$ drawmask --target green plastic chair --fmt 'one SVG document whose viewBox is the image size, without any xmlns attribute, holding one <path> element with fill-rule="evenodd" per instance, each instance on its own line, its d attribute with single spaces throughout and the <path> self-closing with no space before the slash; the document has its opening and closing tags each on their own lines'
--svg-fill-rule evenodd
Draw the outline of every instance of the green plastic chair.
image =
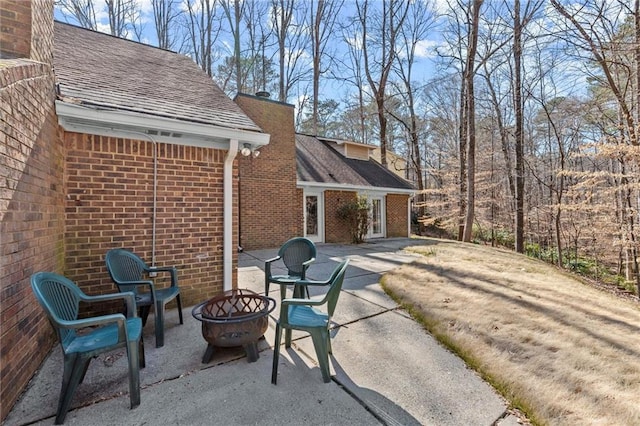
<svg viewBox="0 0 640 426">
<path fill-rule="evenodd" d="M 285 298 L 287 285 L 291 285 L 300 280 L 304 280 L 306 272 L 311 263 L 315 261 L 316 255 L 316 248 L 314 243 L 309 239 L 302 237 L 297 237 L 289 240 L 283 244 L 280 248 L 277 256 L 271 259 L 265 260 L 265 296 L 269 296 L 269 289 L 271 282 L 280 285 L 281 295 L 281 299 Z M 271 270 L 273 262 L 282 260 L 287 270 L 287 274 L 279 274 L 273 275 Z M 300 293 L 308 295 L 307 287 L 297 287 L 294 289 Z"/>
<path fill-rule="evenodd" d="M 142 337 L 142 323 L 140 318 L 136 316 L 135 301 L 133 292 L 93 296 L 86 295 L 70 280 L 63 276 L 48 272 L 39 272 L 31 276 L 31 285 L 36 298 L 45 311 L 51 323 L 57 332 L 64 356 L 64 367 L 62 385 L 56 416 L 55 424 L 63 424 L 76 388 L 83 380 L 91 359 L 102 353 L 121 347 L 126 347 L 129 367 L 129 389 L 131 408 L 137 407 L 140 403 L 140 387 L 139 368 L 144 366 L 144 351 Z M 110 301 L 124 299 L 127 306 L 127 316 L 120 314 L 114 314 L 78 319 L 79 305 L 80 301 L 89 303 Z"/>
<path fill-rule="evenodd" d="M 332 353 L 329 331 L 331 321 L 341 290 L 347 266 L 350 261 L 346 260 L 339 264 L 327 281 L 317 281 L 305 280 L 299 281 L 299 285 L 312 286 L 330 286 L 322 300 L 316 300 L 300 298 L 283 299 L 281 303 L 280 316 L 276 324 L 276 332 L 271 383 L 277 385 L 277 375 L 282 329 L 286 329 L 285 338 L 285 348 L 291 348 L 291 331 L 295 329 L 307 332 L 311 335 L 324 383 L 330 382 L 329 358 L 328 354 Z M 317 309 L 326 304 L 326 312 Z"/>
<path fill-rule="evenodd" d="M 151 306 L 154 306 L 155 314 L 155 329 L 156 347 L 164 347 L 164 323 L 165 305 L 175 298 L 177 302 L 180 324 L 183 324 L 182 306 L 178 284 L 177 271 L 175 267 L 150 267 L 139 257 L 126 249 L 113 249 L 108 251 L 105 257 L 106 265 L 110 277 L 121 291 L 132 291 L 136 298 L 136 303 L 139 308 L 143 327 L 146 323 Z M 148 278 L 150 273 L 169 272 L 171 277 L 171 286 L 164 288 L 157 288 L 152 280 L 145 278 L 145 273 Z M 140 292 L 139 287 L 148 287 L 148 292 Z"/>
</svg>

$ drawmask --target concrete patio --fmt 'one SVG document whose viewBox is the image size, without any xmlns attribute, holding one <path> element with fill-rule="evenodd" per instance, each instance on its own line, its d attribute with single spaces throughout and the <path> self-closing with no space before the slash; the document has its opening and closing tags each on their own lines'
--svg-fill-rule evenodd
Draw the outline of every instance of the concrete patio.
<svg viewBox="0 0 640 426">
<path fill-rule="evenodd" d="M 416 258 L 413 254 L 403 251 L 403 247 L 427 243 L 423 240 L 387 239 L 359 245 L 318 244 L 318 257 L 307 273 L 310 279 L 326 279 L 341 258 L 350 258 L 350 263 L 334 319 L 332 370 L 332 383 L 323 384 L 310 337 L 294 332 L 292 349 L 281 352 L 277 387 L 270 383 L 275 323 L 271 320 L 265 338 L 260 341 L 260 358 L 254 363 L 248 363 L 243 348 L 220 349 L 208 365 L 201 362 L 207 345 L 201 335 L 200 323 L 191 316 L 191 307 L 184 309 L 184 325 L 179 325 L 175 308 L 167 313 L 165 347 L 155 348 L 152 318 L 145 328 L 146 368 L 141 370 L 141 405 L 130 411 L 125 350 L 111 352 L 93 361 L 76 393 L 65 423 L 71 425 L 199 424 L 260 425 L 290 424 L 411 425 L 517 425 L 517 418 L 508 414 L 506 402 L 458 358 L 439 344 L 388 297 L 378 283 L 383 273 Z M 53 424 L 60 389 L 62 357 L 57 345 L 5 421 L 5 425 Z M 243 252 L 239 256 L 238 287 L 264 292 L 264 260 L 274 256 L 278 249 Z M 279 289 L 273 285 L 271 294 L 279 303 Z M 277 319 L 279 304 L 272 316 Z"/>
</svg>

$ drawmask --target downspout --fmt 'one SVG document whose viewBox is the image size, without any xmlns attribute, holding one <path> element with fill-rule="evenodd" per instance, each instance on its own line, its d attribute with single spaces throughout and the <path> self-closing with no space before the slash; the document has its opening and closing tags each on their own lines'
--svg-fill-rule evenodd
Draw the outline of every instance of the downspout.
<svg viewBox="0 0 640 426">
<path fill-rule="evenodd" d="M 229 149 L 224 164 L 223 205 L 224 203 L 223 218 L 224 231 L 223 240 L 223 291 L 227 291 L 232 289 L 232 271 L 233 241 L 233 163 L 238 152 L 239 143 L 237 139 L 231 139 Z"/>
<path fill-rule="evenodd" d="M 407 222 L 407 237 L 409 238 L 411 237 L 412 229 L 412 213 L 411 202 L 412 196 L 409 196 L 407 200 L 407 217 L 408 221 Z"/>
</svg>

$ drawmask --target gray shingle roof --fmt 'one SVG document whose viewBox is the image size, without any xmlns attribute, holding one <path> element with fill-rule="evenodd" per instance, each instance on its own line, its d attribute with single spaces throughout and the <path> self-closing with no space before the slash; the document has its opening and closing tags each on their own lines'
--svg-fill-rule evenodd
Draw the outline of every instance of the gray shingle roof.
<svg viewBox="0 0 640 426">
<path fill-rule="evenodd" d="M 61 96 L 85 103 L 116 109 L 236 129 L 260 131 L 259 127 L 187 56 L 55 21 L 54 28 L 54 70 Z"/>
<path fill-rule="evenodd" d="M 340 185 L 369 186 L 379 188 L 392 188 L 404 190 L 414 189 L 408 182 L 400 178 L 377 162 L 371 159 L 365 160 L 346 158 L 331 146 L 336 143 L 323 140 L 310 136 L 297 134 L 296 140 L 297 179 L 300 181 Z"/>
</svg>

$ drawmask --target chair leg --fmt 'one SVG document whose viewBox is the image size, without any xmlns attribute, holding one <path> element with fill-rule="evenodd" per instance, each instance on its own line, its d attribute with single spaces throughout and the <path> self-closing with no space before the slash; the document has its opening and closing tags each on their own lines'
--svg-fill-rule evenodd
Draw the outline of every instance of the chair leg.
<svg viewBox="0 0 640 426">
<path fill-rule="evenodd" d="M 177 305 L 179 313 L 179 316 L 180 324 L 184 324 L 183 320 L 182 307 L 180 295 L 179 293 L 176 297 Z"/>
<path fill-rule="evenodd" d="M 127 342 L 127 352 L 129 368 L 129 388 L 131 408 L 134 408 L 140 405 L 140 389 L 139 360 L 139 341 L 134 340 Z"/>
<path fill-rule="evenodd" d="M 286 328 L 285 331 L 285 348 L 287 348 L 287 349 L 291 347 L 292 333 L 292 329 L 288 328 Z"/>
<path fill-rule="evenodd" d="M 139 315 L 142 321 L 142 326 L 144 327 L 146 324 L 147 320 L 150 310 L 151 306 L 149 305 L 144 305 L 146 306 L 141 306 L 139 309 Z"/>
<path fill-rule="evenodd" d="M 144 347 L 143 334 L 142 332 L 141 334 L 138 347 L 138 356 L 139 368 L 144 368 L 146 367 L 146 363 Z"/>
<path fill-rule="evenodd" d="M 282 331 L 282 328 L 278 322 L 276 325 L 276 333 L 274 345 L 273 363 L 272 368 L 272 372 L 271 383 L 275 385 L 277 384 L 277 375 L 279 359 L 280 347 Z"/>
<path fill-rule="evenodd" d="M 163 347 L 164 345 L 164 304 L 161 302 L 156 302 L 155 309 L 155 328 L 156 344 L 156 348 Z"/>
<path fill-rule="evenodd" d="M 76 389 L 82 378 L 89 362 L 91 358 L 85 358 L 76 354 L 73 355 L 65 356 L 64 362 L 63 381 L 55 422 L 55 424 L 63 424 L 67 413 L 70 407 L 72 399 Z"/>
<path fill-rule="evenodd" d="M 331 380 L 329 367 L 328 348 L 328 335 L 325 330 L 314 330 L 311 334 L 318 361 L 324 382 L 328 384 Z"/>
<path fill-rule="evenodd" d="M 89 365 L 92 358 L 87 358 L 86 363 L 85 361 L 84 365 L 80 379 L 79 383 L 83 383 Z"/>
<path fill-rule="evenodd" d="M 286 292 L 287 286 L 284 284 L 280 284 L 280 292 L 281 300 L 285 299 L 286 297 Z"/>
</svg>

